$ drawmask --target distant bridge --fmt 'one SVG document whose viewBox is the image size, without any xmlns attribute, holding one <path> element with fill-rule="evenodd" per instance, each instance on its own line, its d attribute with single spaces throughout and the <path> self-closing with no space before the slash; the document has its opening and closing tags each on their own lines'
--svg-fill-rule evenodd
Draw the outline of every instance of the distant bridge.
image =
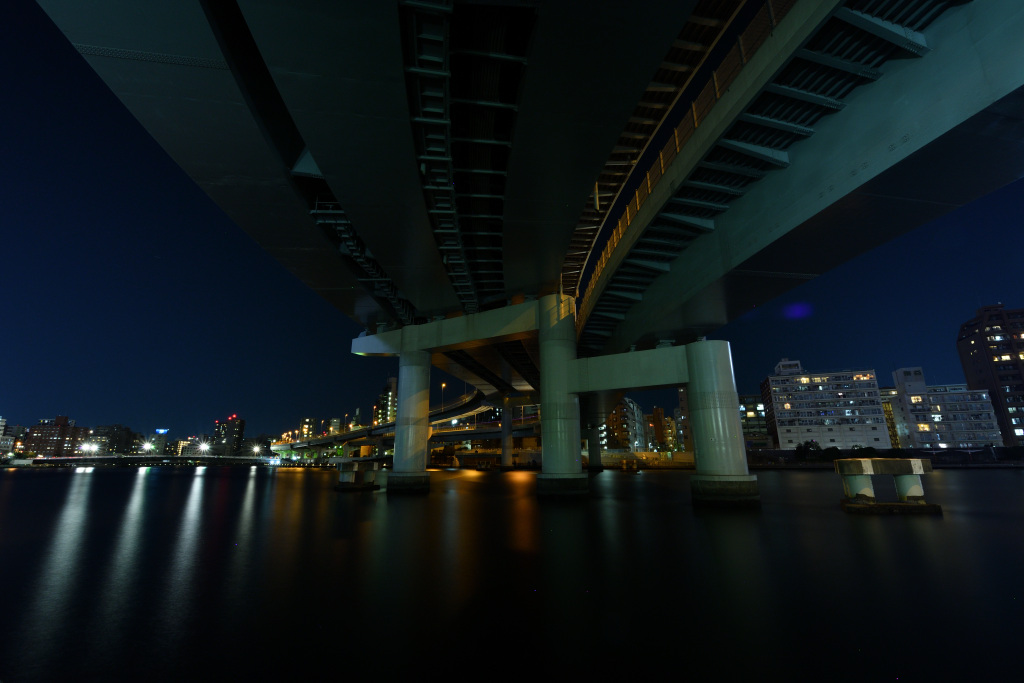
<svg viewBox="0 0 1024 683">
<path fill-rule="evenodd" d="M 475 422 L 476 415 L 491 409 L 484 402 L 484 396 L 479 390 L 474 390 L 441 407 L 436 408 L 430 412 L 431 432 L 430 442 L 455 442 L 473 439 L 503 439 L 503 422 Z M 358 445 L 389 445 L 394 444 L 396 421 L 305 440 L 276 442 L 271 445 L 271 450 L 277 453 L 321 449 L 326 450 L 347 444 Z M 516 437 L 538 435 L 539 420 L 536 415 L 517 419 L 510 414 L 511 435 Z M 458 425 L 449 424 L 453 420 L 460 421 Z"/>
</svg>

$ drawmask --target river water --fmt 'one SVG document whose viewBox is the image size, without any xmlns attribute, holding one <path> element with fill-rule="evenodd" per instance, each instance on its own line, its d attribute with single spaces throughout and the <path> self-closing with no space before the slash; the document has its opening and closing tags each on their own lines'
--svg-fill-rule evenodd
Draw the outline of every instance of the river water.
<svg viewBox="0 0 1024 683">
<path fill-rule="evenodd" d="M 508 680 L 516 677 L 641 675 L 708 680 L 760 677 L 769 680 L 976 680 L 1019 675 L 1018 648 L 1024 635 L 1024 470 L 941 470 L 924 477 L 926 499 L 943 505 L 942 517 L 856 517 L 839 511 L 839 476 L 827 471 L 760 471 L 762 506 L 758 511 L 694 510 L 686 472 L 605 472 L 592 476 L 590 496 L 579 500 L 537 500 L 533 473 L 434 471 L 429 496 L 413 497 L 334 493 L 328 469 L 169 468 L 0 471 L 0 681 L 125 681 L 205 678 L 323 680 L 378 673 Z"/>
</svg>

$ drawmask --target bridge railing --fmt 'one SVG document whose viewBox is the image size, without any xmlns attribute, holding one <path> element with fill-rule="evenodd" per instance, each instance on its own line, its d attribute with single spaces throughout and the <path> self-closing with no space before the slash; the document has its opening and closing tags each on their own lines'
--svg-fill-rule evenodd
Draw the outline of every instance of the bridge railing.
<svg viewBox="0 0 1024 683">
<path fill-rule="evenodd" d="M 432 427 L 434 433 L 461 431 L 489 431 L 501 429 L 501 421 L 489 421 L 487 422 L 472 422 L 460 423 L 456 425 L 444 424 Z M 512 427 L 516 428 L 538 423 L 539 417 L 534 415 L 523 418 L 512 418 Z"/>
<path fill-rule="evenodd" d="M 777 25 L 798 0 L 764 0 L 764 4 L 737 39 L 709 80 L 691 103 L 689 114 L 683 118 L 641 182 L 620 217 L 591 273 L 586 290 L 580 302 L 577 317 L 577 337 L 581 333 L 594 302 L 595 290 L 601 274 L 619 245 L 629 231 L 635 218 L 666 170 L 703 121 L 709 116 L 714 106 Z"/>
</svg>

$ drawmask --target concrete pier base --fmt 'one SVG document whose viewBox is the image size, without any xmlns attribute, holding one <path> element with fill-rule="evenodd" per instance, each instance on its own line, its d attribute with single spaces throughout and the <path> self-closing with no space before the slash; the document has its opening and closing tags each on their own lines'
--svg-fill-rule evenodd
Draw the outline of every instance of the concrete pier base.
<svg viewBox="0 0 1024 683">
<path fill-rule="evenodd" d="M 876 499 L 871 475 L 865 474 L 857 474 L 853 475 L 842 475 L 842 481 L 845 495 L 850 502 L 865 503 L 874 503 Z"/>
<path fill-rule="evenodd" d="M 338 464 L 338 481 L 334 487 L 334 491 L 343 492 L 374 491 L 386 488 L 387 473 L 378 469 L 379 463 L 374 461 L 368 462 L 347 461 Z"/>
<path fill-rule="evenodd" d="M 760 505 L 758 485 L 756 475 L 727 475 L 695 474 L 690 477 L 690 482 L 694 505 L 698 506 L 721 507 L 756 507 Z"/>
<path fill-rule="evenodd" d="M 696 474 L 690 477 L 693 504 L 702 506 L 759 507 L 759 492 L 756 476 L 749 473 L 739 415 L 739 402 L 736 390 L 729 343 L 722 341 L 697 341 L 686 346 L 689 375 L 690 419 L 694 437 Z"/>
<path fill-rule="evenodd" d="M 901 475 L 894 475 L 895 484 L 899 501 L 907 503 L 925 503 L 922 482 L 919 474 L 905 474 Z"/>
<path fill-rule="evenodd" d="M 429 493 L 430 487 L 430 477 L 428 473 L 411 473 L 391 472 L 388 477 L 387 482 L 387 495 L 425 494 Z"/>
<path fill-rule="evenodd" d="M 887 458 L 851 458 L 835 460 L 835 471 L 841 475 L 845 498 L 839 502 L 845 512 L 856 514 L 942 514 L 940 505 L 925 502 L 920 474 L 932 472 L 931 460 L 915 458 L 904 459 Z M 894 479 L 899 502 L 877 502 L 875 495 L 872 477 L 881 475 L 891 475 Z"/>
</svg>

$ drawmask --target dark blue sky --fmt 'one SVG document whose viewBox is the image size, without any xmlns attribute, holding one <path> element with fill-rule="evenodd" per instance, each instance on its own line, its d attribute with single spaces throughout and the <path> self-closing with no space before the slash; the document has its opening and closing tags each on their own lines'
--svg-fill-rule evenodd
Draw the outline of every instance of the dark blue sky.
<svg viewBox="0 0 1024 683">
<path fill-rule="evenodd" d="M 0 217 L 3 259 L 0 274 L 4 316 L 4 370 L 0 388 L 0 414 L 12 423 L 29 424 L 63 413 L 88 426 L 119 422 L 141 432 L 167 426 L 175 438 L 209 431 L 213 420 L 235 412 L 248 420 L 247 433 L 280 434 L 306 415 L 321 419 L 368 409 L 397 361 L 352 357 L 348 344 L 360 329 L 299 282 L 259 248 L 180 171 L 121 106 L 33 2 L 15 0 L 0 7 L 0 57 L 7 66 L 0 120 Z M 931 383 L 963 382 L 954 344 L 958 326 L 981 305 L 1001 301 L 1012 307 L 1024 306 L 1018 259 L 1024 251 L 1024 186 L 1020 182 L 855 260 L 732 323 L 714 336 L 732 341 L 739 391 L 752 391 L 782 356 L 801 360 L 810 371 L 874 367 L 884 380 L 895 366 L 922 365 Z M 664 393 L 641 396 L 641 403 L 668 403 Z M 796 303 L 807 315 L 794 320 L 785 313 Z M 434 393 L 445 377 L 434 371 Z"/>
</svg>

